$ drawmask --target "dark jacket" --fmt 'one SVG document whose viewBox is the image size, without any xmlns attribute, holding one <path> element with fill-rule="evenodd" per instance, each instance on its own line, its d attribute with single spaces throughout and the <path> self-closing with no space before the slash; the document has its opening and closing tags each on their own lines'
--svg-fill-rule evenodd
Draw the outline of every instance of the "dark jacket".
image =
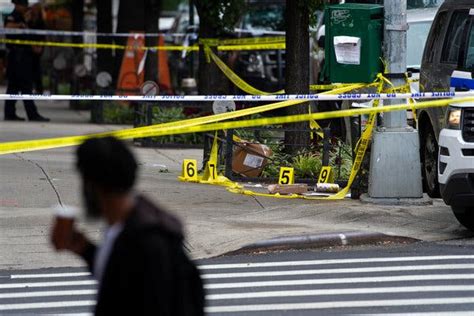
<svg viewBox="0 0 474 316">
<path fill-rule="evenodd" d="M 176 217 L 158 208 L 144 197 L 138 197 L 136 205 L 116 240 L 105 268 L 100 288 L 98 294 L 98 299 L 95 311 L 95 315 L 204 315 L 204 295 L 201 278 L 196 267 L 184 252 L 182 225 Z M 83 256 L 92 271 L 96 247 L 91 244 Z"/>
</svg>

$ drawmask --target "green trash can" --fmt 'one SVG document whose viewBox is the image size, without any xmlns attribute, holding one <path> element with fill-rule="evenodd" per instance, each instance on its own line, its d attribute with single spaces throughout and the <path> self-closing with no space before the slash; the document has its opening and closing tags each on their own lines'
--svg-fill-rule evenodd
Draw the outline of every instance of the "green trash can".
<svg viewBox="0 0 474 316">
<path fill-rule="evenodd" d="M 383 69 L 383 64 L 381 59 L 382 53 L 383 21 L 383 6 L 371 4 L 345 3 L 347 4 L 332 5 L 325 8 L 325 55 L 327 76 L 332 83 L 368 83 L 373 82 L 376 77 Z"/>
</svg>

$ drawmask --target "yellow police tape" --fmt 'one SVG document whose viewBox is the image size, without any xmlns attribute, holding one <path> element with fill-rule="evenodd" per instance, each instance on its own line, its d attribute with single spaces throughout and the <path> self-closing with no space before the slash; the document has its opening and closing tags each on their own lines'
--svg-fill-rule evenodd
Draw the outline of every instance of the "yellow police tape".
<svg viewBox="0 0 474 316">
<path fill-rule="evenodd" d="M 371 108 L 361 108 L 309 114 L 305 114 L 289 116 L 263 118 L 248 120 L 222 122 L 220 121 L 241 116 L 247 115 L 253 110 L 257 110 L 257 108 L 246 109 L 228 113 L 220 114 L 202 118 L 174 122 L 143 127 L 86 135 L 34 140 L 8 142 L 0 143 L 0 155 L 19 152 L 49 149 L 76 145 L 88 138 L 95 137 L 114 136 L 123 139 L 154 137 L 187 133 L 206 132 L 210 131 L 253 127 L 270 125 L 294 123 L 306 121 L 311 119 L 320 120 L 338 118 L 368 114 L 407 110 L 412 108 L 419 109 L 447 106 L 449 104 L 453 104 L 465 102 L 474 102 L 474 98 L 463 98 L 422 102 L 418 103 L 413 106 L 409 104 L 403 104 Z M 281 107 L 297 104 L 305 101 L 286 101 L 277 104 Z M 276 104 L 270 104 L 261 107 L 269 107 L 274 109 Z M 246 114 L 241 113 L 245 111 Z"/>
<path fill-rule="evenodd" d="M 284 101 L 231 112 L 196 118 L 173 122 L 166 123 L 155 125 L 102 133 L 83 136 L 64 137 L 52 139 L 0 143 L 0 155 L 5 154 L 28 151 L 49 149 L 80 144 L 84 140 L 90 137 L 96 137 L 115 136 L 121 138 L 139 138 L 144 137 L 144 132 L 151 133 L 163 130 L 168 130 L 172 128 L 181 128 L 218 122 L 222 121 L 265 112 L 303 103 L 305 100 L 290 100 Z"/>
<path fill-rule="evenodd" d="M 270 92 L 272 93 L 265 92 L 253 87 L 246 82 L 241 78 L 233 71 L 211 50 L 209 46 L 204 46 L 206 57 L 209 63 L 212 60 L 231 82 L 232 82 L 240 89 L 248 94 L 257 95 L 283 94 L 285 90 L 281 90 L 274 92 Z"/>
<path fill-rule="evenodd" d="M 125 49 L 146 50 L 154 50 L 177 51 L 181 51 L 186 50 L 195 51 L 199 50 L 199 46 L 135 46 L 114 44 L 92 43 L 72 43 L 64 42 L 42 41 L 25 40 L 9 39 L 0 39 L 0 43 L 19 45 L 40 46 L 59 47 L 82 48 L 110 49 L 127 50 Z"/>
<path fill-rule="evenodd" d="M 324 197 L 301 196 L 293 194 L 292 198 L 296 197 L 313 200 L 337 200 L 344 199 L 348 193 L 362 165 L 363 160 L 372 136 L 373 129 L 375 125 L 377 112 L 370 113 L 367 121 L 365 130 L 363 131 L 355 150 L 356 154 L 351 170 L 347 185 L 342 190 L 335 194 Z M 263 194 L 247 190 L 243 190 L 242 188 L 234 187 L 229 189 L 229 191 L 248 195 Z M 378 82 L 373 83 L 378 86 L 377 90 L 379 93 L 383 91 L 384 85 L 384 81 L 379 78 Z M 381 100 L 378 99 L 374 101 L 372 110 L 378 108 Z M 286 196 L 278 195 L 277 198 L 286 198 Z"/>
<path fill-rule="evenodd" d="M 201 38 L 198 43 L 208 46 L 234 45 L 239 45 L 262 44 L 266 44 L 285 43 L 286 39 L 285 37 L 277 36 L 272 37 L 255 37 L 247 38 L 227 39 L 223 39 Z"/>
<path fill-rule="evenodd" d="M 321 91 L 330 90 L 347 87 L 351 87 L 358 84 L 352 83 L 340 83 L 338 84 L 317 84 L 319 85 L 314 84 L 310 85 L 310 90 L 315 91 Z"/>
<path fill-rule="evenodd" d="M 262 193 L 249 190 L 221 175 L 209 178 L 208 164 L 205 170 L 204 176 L 198 178 L 196 182 L 210 184 L 225 186 L 229 192 L 253 196 L 269 197 L 273 198 L 294 199 L 321 200 L 337 200 L 344 199 L 347 195 L 360 169 L 367 149 L 370 142 L 373 130 L 376 120 L 376 110 L 382 109 L 386 111 L 387 107 L 378 108 L 379 100 L 375 100 L 374 107 L 370 109 L 369 116 L 366 126 L 356 147 L 356 155 L 346 187 L 336 194 L 323 197 L 322 196 L 300 195 L 294 194 L 286 195 Z M 442 106 L 459 102 L 467 102 L 473 100 L 474 98 L 466 99 L 464 100 L 443 100 L 424 102 L 421 108 L 438 106 Z M 217 143 L 215 138 L 211 153 L 211 158 L 215 169 L 217 165 L 217 153 L 214 159 L 212 153 L 217 151 Z M 393 110 L 413 108 L 413 105 L 388 106 Z M 380 80 L 378 90 L 382 92 L 385 80 Z M 347 110 L 343 112 L 353 112 L 353 110 Z M 185 181 L 182 177 L 178 179 Z"/>
<path fill-rule="evenodd" d="M 135 46 L 114 44 L 96 43 L 73 43 L 67 42 L 45 41 L 24 40 L 14 39 L 0 39 L 0 43 L 15 45 L 42 46 L 55 47 L 84 48 L 107 49 L 128 50 L 126 49 L 135 50 L 148 50 L 171 51 L 199 51 L 199 45 L 184 46 L 172 45 L 158 46 Z M 235 45 L 226 45 L 218 46 L 218 50 L 223 51 L 248 50 L 274 50 L 285 49 L 285 43 L 270 43 L 268 44 L 257 44 Z"/>
<path fill-rule="evenodd" d="M 280 90 L 275 92 L 266 92 L 258 89 L 252 86 L 246 82 L 240 77 L 229 67 L 211 50 L 209 46 L 204 46 L 206 57 L 209 63 L 212 60 L 229 80 L 241 90 L 249 94 L 256 95 L 263 95 L 284 94 L 285 92 L 284 90 Z M 321 85 L 310 85 L 310 89 L 315 90 L 328 90 L 332 89 L 331 91 L 327 91 L 321 94 L 335 94 L 344 93 L 348 91 L 359 89 L 366 87 L 370 87 L 376 85 L 376 83 L 371 84 L 357 83 L 352 83 L 350 84 L 343 84 Z"/>
<path fill-rule="evenodd" d="M 246 189 L 237 183 L 232 181 L 224 176 L 215 174 L 217 167 L 217 134 L 215 137 L 213 146 L 211 152 L 210 159 L 211 165 L 207 162 L 203 176 L 198 176 L 195 182 L 225 186 L 227 190 L 233 193 L 255 196 L 278 198 L 291 199 L 332 200 L 344 199 L 348 193 L 359 171 L 361 166 L 372 135 L 373 128 L 376 120 L 376 112 L 370 114 L 366 126 L 356 146 L 356 157 L 352 166 L 348 182 L 345 188 L 336 194 L 325 197 L 318 196 L 318 197 L 294 194 L 286 195 L 261 193 Z M 377 79 L 370 86 L 376 85 L 378 93 L 383 92 L 385 83 L 391 87 L 390 90 L 402 89 L 403 90 L 409 89 L 409 82 L 401 87 L 395 88 L 393 84 L 382 74 L 378 74 Z M 339 93 L 346 88 L 353 89 L 357 86 L 358 89 L 368 85 L 359 85 L 355 84 L 353 85 L 347 85 L 337 89 L 323 93 L 326 94 Z M 311 129 L 321 129 L 314 118 L 310 118 L 309 120 Z M 376 109 L 381 101 L 378 99 L 374 101 L 373 105 Z M 180 181 L 187 181 L 187 178 L 179 177 Z M 309 105 L 309 114 L 311 117 L 311 108 Z M 313 133 L 311 133 L 311 139 L 313 139 Z M 209 170 L 213 165 L 213 171 Z M 324 137 L 319 132 L 318 135 Z M 208 55 L 213 52 L 207 52 Z"/>
<path fill-rule="evenodd" d="M 232 51 L 253 50 L 285 50 L 286 48 L 286 44 L 284 43 L 272 43 L 268 44 L 258 44 L 236 45 L 221 45 L 216 48 L 220 51 Z"/>
<path fill-rule="evenodd" d="M 230 68 L 211 50 L 209 46 L 204 46 L 206 56 L 209 62 L 212 60 L 229 80 L 236 86 L 241 90 L 249 94 L 256 95 L 282 94 L 286 91 L 282 90 L 272 93 L 264 92 L 252 86 L 245 81 L 240 77 Z M 312 88 L 321 88 L 334 89 L 320 94 L 336 94 L 343 93 L 354 90 L 366 87 L 368 87 L 378 84 L 375 83 L 371 84 L 348 84 L 326 85 L 316 85 Z M 322 138 L 324 137 L 321 126 L 314 120 L 310 119 L 309 124 L 310 128 L 316 130 L 317 135 Z M 310 115 L 311 113 L 311 109 L 310 104 L 308 107 Z M 311 133 L 311 138 L 313 138 L 313 133 Z"/>
<path fill-rule="evenodd" d="M 198 51 L 200 47 L 195 45 L 191 46 L 178 46 L 174 45 L 164 46 L 134 46 L 114 44 L 90 43 L 73 43 L 45 41 L 22 40 L 12 39 L 0 39 L 0 43 L 17 45 L 40 46 L 60 47 L 83 48 L 110 49 L 117 49 L 121 50 L 132 49 L 175 51 Z M 276 49 L 285 49 L 285 46 L 280 44 L 282 38 L 274 37 L 276 38 L 251 38 L 245 39 L 219 40 L 212 41 L 210 40 L 202 40 L 208 46 L 212 46 L 212 44 L 219 45 L 218 50 L 224 51 L 243 50 Z M 230 74 L 229 68 L 219 58 L 218 67 L 228 76 L 236 79 L 231 79 L 241 90 L 251 94 L 269 94 L 284 93 L 283 89 L 274 93 L 267 93 L 252 87 L 246 83 L 234 73 Z M 310 85 L 310 90 L 329 90 L 344 87 L 352 86 L 355 84 L 331 84 L 329 85 Z M 245 44 L 231 45 L 235 43 L 243 43 Z M 228 68 L 224 72 L 223 67 Z M 213 58 L 218 57 L 214 54 Z"/>
</svg>

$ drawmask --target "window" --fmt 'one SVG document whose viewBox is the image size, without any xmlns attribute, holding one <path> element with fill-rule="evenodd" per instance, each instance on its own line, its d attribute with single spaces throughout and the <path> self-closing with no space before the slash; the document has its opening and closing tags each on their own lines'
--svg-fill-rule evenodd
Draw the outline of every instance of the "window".
<svg viewBox="0 0 474 316">
<path fill-rule="evenodd" d="M 464 65 L 465 69 L 470 71 L 474 71 L 474 23 L 472 23 L 470 29 L 470 31 L 468 45 L 466 56 L 466 59 Z"/>
<path fill-rule="evenodd" d="M 460 50 L 462 43 L 464 32 L 465 25 L 467 24 L 469 16 L 468 11 L 465 10 L 461 11 L 457 11 L 452 14 L 451 21 L 447 33 L 444 44 L 441 61 L 445 63 L 458 64 Z"/>
<path fill-rule="evenodd" d="M 431 41 L 429 43 L 427 60 L 430 64 L 431 63 L 435 61 L 434 59 L 437 53 L 438 49 L 436 49 L 436 44 L 440 43 L 441 40 L 443 35 L 442 32 L 444 29 L 444 27 L 447 22 L 447 12 L 445 11 L 440 13 L 439 13 L 436 19 L 433 24 L 432 31 Z"/>
<path fill-rule="evenodd" d="M 408 10 L 409 9 L 417 9 L 431 7 L 437 7 L 441 5 L 444 1 L 445 0 L 408 0 L 407 3 Z"/>
<path fill-rule="evenodd" d="M 262 6 L 250 6 L 249 11 L 244 15 L 243 22 L 243 29 L 246 30 L 258 32 L 271 31 L 283 31 L 286 29 L 285 20 L 285 6 L 273 4 L 272 5 Z"/>
<path fill-rule="evenodd" d="M 409 24 L 409 29 L 407 33 L 407 66 L 410 68 L 415 68 L 419 69 L 421 64 L 424 48 L 430 29 L 431 25 L 431 21 L 425 21 L 421 22 L 417 22 Z"/>
</svg>

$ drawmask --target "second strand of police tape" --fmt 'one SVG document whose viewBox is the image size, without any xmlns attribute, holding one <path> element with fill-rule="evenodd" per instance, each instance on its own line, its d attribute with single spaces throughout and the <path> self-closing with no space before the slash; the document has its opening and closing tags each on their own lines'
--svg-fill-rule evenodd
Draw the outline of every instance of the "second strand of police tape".
<svg viewBox="0 0 474 316">
<path fill-rule="evenodd" d="M 295 100 L 289 100 L 237 111 L 198 118 L 143 127 L 122 130 L 114 133 L 113 135 L 120 135 L 124 137 L 133 138 L 145 137 L 145 133 L 157 133 L 160 131 L 168 131 L 176 127 L 181 128 L 185 128 L 203 124 L 213 123 L 245 116 L 283 108 L 304 102 L 307 99 L 297 99 Z M 96 136 L 98 137 L 112 135 L 111 132 L 82 136 L 63 137 L 54 139 L 23 141 L 0 144 L 0 154 L 5 154 L 25 151 L 40 150 L 76 145 L 80 143 L 88 137 Z M 62 99 L 62 96 L 8 95 L 0 95 L 0 99 L 32 99 L 51 100 Z M 320 97 L 327 96 L 333 93 L 341 93 L 352 90 L 354 86 L 345 86 L 347 87 L 338 88 L 334 90 L 319 94 Z M 134 100 L 138 97 L 132 96 L 120 99 L 124 100 Z M 108 98 L 101 96 L 89 96 L 95 97 L 99 100 Z M 145 98 L 146 101 L 153 101 L 149 98 Z M 311 122 L 316 121 L 312 119 L 307 119 Z"/>
<path fill-rule="evenodd" d="M 41 150 L 72 146 L 77 145 L 86 139 L 93 137 L 97 137 L 114 136 L 123 139 L 154 137 L 187 133 L 207 132 L 211 131 L 252 127 L 281 124 L 296 123 L 311 120 L 309 119 L 321 120 L 377 113 L 397 111 L 403 111 L 411 109 L 420 109 L 436 107 L 443 107 L 449 104 L 454 104 L 466 102 L 474 102 L 474 97 L 468 98 L 459 98 L 455 99 L 420 102 L 415 105 L 405 104 L 394 105 L 374 108 L 363 108 L 308 114 L 279 117 L 265 118 L 226 122 L 218 122 L 220 121 L 233 118 L 240 116 L 245 116 L 238 112 L 254 109 L 249 109 L 223 114 L 241 114 L 234 117 L 229 116 L 225 118 L 219 115 L 215 115 L 198 119 L 207 119 L 200 122 L 193 122 L 195 119 L 129 129 L 85 135 L 64 137 L 45 139 L 8 142 L 0 143 L 0 155 L 29 151 Z M 296 104 L 303 101 L 285 101 L 280 104 L 288 107 L 288 103 Z M 271 106 L 275 106 L 275 104 L 271 104 L 263 107 Z"/>
<path fill-rule="evenodd" d="M 15 39 L 8 39 L 0 38 L 0 43 L 12 45 L 35 46 L 60 47 L 71 48 L 79 48 L 124 50 L 145 50 L 176 51 L 199 51 L 199 46 L 195 45 L 189 46 L 172 45 L 138 46 L 133 46 L 117 44 L 95 43 L 74 43 L 68 42 L 46 41 L 25 40 Z M 276 50 L 285 49 L 285 43 L 253 44 L 224 45 L 220 45 L 216 48 L 221 51 L 252 50 Z"/>
<path fill-rule="evenodd" d="M 183 131 L 196 126 L 201 125 L 220 122 L 226 120 L 232 119 L 282 108 L 298 104 L 305 101 L 290 100 L 237 111 L 190 119 L 185 120 L 129 129 L 125 129 L 118 131 L 79 136 L 64 137 L 49 139 L 24 141 L 0 143 L 0 155 L 12 153 L 48 149 L 71 146 L 79 144 L 86 139 L 92 137 L 97 137 L 114 136 L 125 139 L 170 135 L 174 131 Z"/>
</svg>

